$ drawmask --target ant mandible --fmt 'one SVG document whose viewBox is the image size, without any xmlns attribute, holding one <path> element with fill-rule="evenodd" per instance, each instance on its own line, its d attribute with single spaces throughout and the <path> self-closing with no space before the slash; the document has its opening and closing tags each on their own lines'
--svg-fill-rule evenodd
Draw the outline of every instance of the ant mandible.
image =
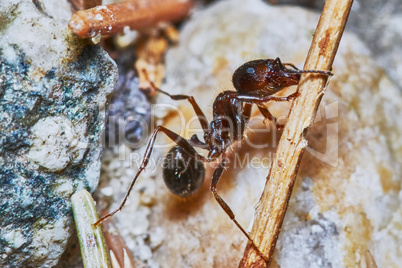
<svg viewBox="0 0 402 268">
<path fill-rule="evenodd" d="M 264 255 L 260 252 L 249 235 L 237 221 L 234 214 L 228 205 L 217 193 L 217 184 L 225 168 L 227 161 L 226 151 L 233 142 L 243 139 L 245 128 L 250 118 L 252 105 L 255 104 L 266 119 L 273 121 L 278 129 L 284 128 L 278 124 L 276 119 L 263 104 L 272 101 L 277 102 L 290 101 L 298 96 L 297 92 L 285 97 L 277 97 L 271 96 L 286 87 L 298 84 L 302 73 L 314 73 L 324 75 L 332 75 L 330 71 L 308 70 L 300 70 L 291 63 L 281 63 L 280 59 L 262 59 L 250 61 L 239 67 L 233 74 L 232 81 L 236 91 L 224 91 L 217 96 L 213 104 L 213 121 L 209 124 L 204 114 L 192 96 L 184 95 L 172 95 L 155 87 L 160 92 L 168 96 L 173 100 L 188 100 L 195 111 L 204 133 L 204 143 L 195 134 L 188 140 L 162 126 L 158 126 L 154 131 L 147 146 L 142 162 L 119 208 L 98 220 L 94 225 L 97 225 L 122 209 L 139 175 L 148 164 L 157 134 L 161 131 L 177 144 L 168 153 L 164 161 L 163 177 L 166 185 L 173 194 L 183 197 L 191 196 L 200 188 L 203 183 L 205 173 L 203 163 L 213 161 L 220 157 L 220 162 L 214 172 L 210 188 L 217 202 L 231 219 L 265 259 Z M 198 147 L 208 151 L 208 157 L 203 157 L 193 148 Z"/>
</svg>

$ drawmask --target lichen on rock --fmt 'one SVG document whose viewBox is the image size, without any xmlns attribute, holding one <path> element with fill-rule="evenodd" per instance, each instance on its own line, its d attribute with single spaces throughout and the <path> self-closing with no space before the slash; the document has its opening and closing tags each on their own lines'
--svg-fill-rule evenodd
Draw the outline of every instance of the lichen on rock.
<svg viewBox="0 0 402 268">
<path fill-rule="evenodd" d="M 58 1 L 58 5 L 53 5 L 51 1 L 2 1 L 0 9 L 0 150 L 0 267 L 50 267 L 56 265 L 66 246 L 73 229 L 70 198 L 73 193 L 83 188 L 94 191 L 98 183 L 100 169 L 101 137 L 104 127 L 107 96 L 111 93 L 117 80 L 117 69 L 115 64 L 103 49 L 77 38 L 68 30 L 67 20 L 71 15 L 70 7 L 67 1 Z"/>
</svg>

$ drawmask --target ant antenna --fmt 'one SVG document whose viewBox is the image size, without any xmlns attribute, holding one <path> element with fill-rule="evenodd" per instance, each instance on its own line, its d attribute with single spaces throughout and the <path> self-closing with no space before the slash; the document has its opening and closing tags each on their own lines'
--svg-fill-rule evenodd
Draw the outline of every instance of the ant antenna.
<svg viewBox="0 0 402 268">
<path fill-rule="evenodd" d="M 305 73 L 312 73 L 321 74 L 331 76 L 335 75 L 333 73 L 329 71 L 315 70 L 288 70 L 289 73 L 300 73 L 298 74 Z"/>
</svg>

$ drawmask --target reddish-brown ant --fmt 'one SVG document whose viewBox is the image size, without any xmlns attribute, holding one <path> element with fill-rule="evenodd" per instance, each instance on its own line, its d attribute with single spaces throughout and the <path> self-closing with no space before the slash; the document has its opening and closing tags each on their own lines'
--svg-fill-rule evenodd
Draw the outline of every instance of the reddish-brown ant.
<svg viewBox="0 0 402 268">
<path fill-rule="evenodd" d="M 271 96 L 286 87 L 298 84 L 302 73 L 315 73 L 325 75 L 332 75 L 330 71 L 308 70 L 300 70 L 290 63 L 282 64 L 279 58 L 274 59 L 263 59 L 250 61 L 239 67 L 233 74 L 232 81 L 236 91 L 224 91 L 217 96 L 213 105 L 213 121 L 209 124 L 204 114 L 192 96 L 182 95 L 172 95 L 157 88 L 157 90 L 175 100 L 188 100 L 193 108 L 204 132 L 204 142 L 200 141 L 195 134 L 188 140 L 162 126 L 158 126 L 154 131 L 147 146 L 142 162 L 137 173 L 132 181 L 123 201 L 117 209 L 97 221 L 95 225 L 110 217 L 122 209 L 139 175 L 147 166 L 157 134 L 161 131 L 177 144 L 168 153 L 165 159 L 163 174 L 165 182 L 170 191 L 176 195 L 183 197 L 191 195 L 201 187 L 204 179 L 204 169 L 203 162 L 211 162 L 221 157 L 220 163 L 215 170 L 212 179 L 210 189 L 218 203 L 248 239 L 255 245 L 249 235 L 237 221 L 234 214 L 230 208 L 217 192 L 216 186 L 225 168 L 227 162 L 226 151 L 231 144 L 243 138 L 245 129 L 250 117 L 252 105 L 256 104 L 263 116 L 269 120 L 273 120 L 278 128 L 284 127 L 277 124 L 276 119 L 263 104 L 272 101 L 276 102 L 289 101 L 297 97 L 297 92 L 286 97 L 277 97 Z M 208 157 L 203 157 L 193 148 L 198 147 L 208 151 Z"/>
</svg>

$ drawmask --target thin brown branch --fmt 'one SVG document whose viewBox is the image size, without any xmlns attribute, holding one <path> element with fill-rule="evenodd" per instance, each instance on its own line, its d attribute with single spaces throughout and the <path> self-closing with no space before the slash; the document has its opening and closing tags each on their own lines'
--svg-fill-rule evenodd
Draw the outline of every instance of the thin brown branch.
<svg viewBox="0 0 402 268">
<path fill-rule="evenodd" d="M 304 137 L 308 128 L 312 123 L 321 100 L 327 79 L 326 76 L 311 74 L 303 74 L 297 90 L 301 94 L 294 102 L 286 125 L 278 146 L 275 158 L 268 176 L 265 188 L 256 211 L 256 217 L 251 234 L 252 239 L 260 250 L 270 261 L 273 255 L 296 177 L 297 172 L 304 149 L 308 144 Z M 340 42 L 353 0 L 327 0 L 316 30 L 304 68 L 305 69 L 330 70 Z M 270 266 L 256 252 L 253 246 L 249 242 L 238 267 L 265 267 Z"/>
<path fill-rule="evenodd" d="M 102 4 L 102 0 L 70 0 L 70 2 L 74 8 L 75 10 L 79 10 L 88 9 Z"/>
<path fill-rule="evenodd" d="M 177 21 L 187 16 L 193 5 L 193 0 L 152 0 L 146 1 L 138 0 L 134 0 L 129 2 L 124 2 L 101 6 L 75 12 L 69 22 L 69 26 L 72 31 L 82 38 L 92 38 L 99 34 L 104 36 L 121 33 L 126 25 L 132 29 L 141 29 L 146 27 L 153 26 L 160 22 L 164 22 Z"/>
</svg>

